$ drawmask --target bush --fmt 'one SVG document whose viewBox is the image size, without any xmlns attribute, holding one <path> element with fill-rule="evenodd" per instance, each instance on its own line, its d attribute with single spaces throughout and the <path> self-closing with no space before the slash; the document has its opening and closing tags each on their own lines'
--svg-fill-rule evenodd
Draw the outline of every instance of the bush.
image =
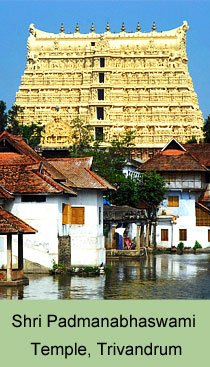
<svg viewBox="0 0 210 367">
<path fill-rule="evenodd" d="M 177 246 L 177 249 L 182 250 L 184 249 L 184 243 L 183 242 L 179 242 Z"/>
<path fill-rule="evenodd" d="M 203 247 L 201 245 L 196 239 L 195 244 L 193 248 L 195 250 Z"/>
</svg>

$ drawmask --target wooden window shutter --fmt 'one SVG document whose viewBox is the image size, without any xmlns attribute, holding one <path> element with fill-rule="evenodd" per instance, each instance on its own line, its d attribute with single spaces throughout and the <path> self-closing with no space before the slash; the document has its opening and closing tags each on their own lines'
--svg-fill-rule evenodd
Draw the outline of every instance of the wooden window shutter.
<svg viewBox="0 0 210 367">
<path fill-rule="evenodd" d="M 210 226 L 210 213 L 199 207 L 197 208 L 196 209 L 196 225 L 199 226 Z"/>
<path fill-rule="evenodd" d="M 168 196 L 168 207 L 179 207 L 179 196 Z"/>
<path fill-rule="evenodd" d="M 71 206 L 68 204 L 63 204 L 62 211 L 62 222 L 63 226 L 65 224 L 71 224 L 71 220 L 72 214 Z"/>
<path fill-rule="evenodd" d="M 71 223 L 74 224 L 84 224 L 84 213 L 85 215 L 84 207 L 72 207 L 72 219 Z"/>
<path fill-rule="evenodd" d="M 187 241 L 187 229 L 179 229 L 179 240 L 182 241 Z"/>
<path fill-rule="evenodd" d="M 161 241 L 168 241 L 168 229 L 161 229 Z"/>
</svg>

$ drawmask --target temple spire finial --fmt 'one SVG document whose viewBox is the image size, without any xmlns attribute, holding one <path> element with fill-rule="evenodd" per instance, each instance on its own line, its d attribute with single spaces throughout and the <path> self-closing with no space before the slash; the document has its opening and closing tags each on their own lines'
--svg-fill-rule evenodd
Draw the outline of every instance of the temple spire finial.
<svg viewBox="0 0 210 367">
<path fill-rule="evenodd" d="M 106 31 L 109 32 L 110 30 L 110 26 L 109 22 L 107 22 L 106 27 Z"/>
<path fill-rule="evenodd" d="M 123 21 L 122 24 L 121 31 L 124 32 L 125 32 L 126 28 L 125 29 L 125 25 Z"/>
<path fill-rule="evenodd" d="M 75 32 L 78 33 L 80 32 L 80 28 L 79 27 L 78 22 L 76 23 Z"/>
<path fill-rule="evenodd" d="M 60 28 L 60 33 L 64 33 L 64 24 L 62 22 Z"/>
<path fill-rule="evenodd" d="M 91 32 L 95 32 L 95 27 L 93 22 L 90 29 Z"/>
<path fill-rule="evenodd" d="M 136 31 L 139 32 L 141 31 L 140 22 L 137 23 Z"/>
<path fill-rule="evenodd" d="M 156 24 L 154 20 L 152 26 L 152 31 L 156 31 Z"/>
</svg>

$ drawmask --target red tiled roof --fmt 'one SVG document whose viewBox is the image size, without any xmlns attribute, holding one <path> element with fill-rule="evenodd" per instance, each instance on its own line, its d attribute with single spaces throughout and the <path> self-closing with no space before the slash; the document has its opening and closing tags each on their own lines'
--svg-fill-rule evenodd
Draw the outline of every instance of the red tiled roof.
<svg viewBox="0 0 210 367">
<path fill-rule="evenodd" d="M 208 167 L 210 167 L 210 143 L 206 143 L 198 144 L 192 143 L 194 144 L 185 144 L 185 148 L 194 156 L 204 165 Z"/>
<path fill-rule="evenodd" d="M 29 165 L 27 166 L 23 165 L 13 166 L 9 165 L 7 166 L 0 166 L 0 184 L 6 188 L 10 193 L 22 193 L 20 194 L 29 193 L 49 193 L 56 194 L 66 192 L 77 195 L 73 191 L 66 187 L 62 186 L 46 175 L 41 174 L 38 170 L 33 170 L 32 167 L 34 167 Z"/>
<path fill-rule="evenodd" d="M 37 232 L 34 228 L 30 226 L 19 218 L 10 213 L 4 209 L 0 206 L 0 234 L 16 234 L 20 233 L 25 234 L 33 234 Z"/>
<path fill-rule="evenodd" d="M 69 186 L 76 188 L 80 188 L 99 189 L 103 190 L 108 189 L 114 189 L 112 185 L 111 185 L 104 179 L 99 176 L 95 173 L 91 171 L 92 157 L 87 157 L 85 158 L 61 158 L 49 159 L 48 162 L 61 172 L 69 180 L 68 182 Z"/>
<path fill-rule="evenodd" d="M 205 191 L 202 193 L 199 199 L 199 202 L 209 202 L 210 200 L 210 184 L 208 184 Z"/>
<path fill-rule="evenodd" d="M 155 154 L 152 158 L 145 162 L 141 167 L 141 171 L 156 171 L 160 172 L 165 171 L 207 171 L 207 168 L 199 162 L 197 158 L 193 156 L 190 152 L 186 151 L 170 150 L 165 150 Z"/>
<path fill-rule="evenodd" d="M 10 192 L 0 185 L 0 199 L 14 199 L 14 197 Z"/>
<path fill-rule="evenodd" d="M 65 158 L 51 159 L 47 160 L 42 157 L 26 144 L 22 137 L 12 135 L 7 132 L 3 132 L 0 136 L 0 184 L 11 193 L 31 194 L 34 193 L 68 193 L 72 195 L 76 195 L 75 191 L 70 188 L 107 189 L 114 189 L 108 182 L 91 171 L 92 157 L 78 158 Z"/>
<path fill-rule="evenodd" d="M 14 151 L 10 152 L 1 152 L 0 157 L 0 162 L 10 158 L 14 163 L 14 159 L 18 164 L 18 160 L 21 160 L 20 164 L 21 162 L 22 164 L 22 159 L 24 156 L 25 162 L 25 163 L 29 163 L 36 162 L 42 160 L 42 157 L 37 153 L 26 143 L 22 137 L 23 136 L 18 136 L 10 134 L 6 131 L 4 131 L 0 136 L 0 143 L 2 142 L 6 142 L 12 146 Z"/>
</svg>

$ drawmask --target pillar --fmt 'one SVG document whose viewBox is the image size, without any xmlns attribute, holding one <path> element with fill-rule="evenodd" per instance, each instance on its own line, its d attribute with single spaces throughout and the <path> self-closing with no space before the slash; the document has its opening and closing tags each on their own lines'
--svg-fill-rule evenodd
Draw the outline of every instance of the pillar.
<svg viewBox="0 0 210 367">
<path fill-rule="evenodd" d="M 140 224 L 137 224 L 136 237 L 136 250 L 139 251 L 140 251 L 140 236 L 141 228 Z"/>
<path fill-rule="evenodd" d="M 106 243 L 105 241 L 106 245 L 106 249 L 108 250 L 112 248 L 112 225 L 110 224 L 108 224 L 109 228 L 108 231 L 108 235 L 105 239 Z"/>
<path fill-rule="evenodd" d="M 118 224 L 113 224 L 111 228 L 112 234 L 112 240 L 111 247 L 112 249 L 116 249 L 116 243 L 115 236 L 115 232 L 117 225 Z"/>
<path fill-rule="evenodd" d="M 150 230 L 150 224 L 149 221 L 146 225 L 146 247 L 150 246 L 149 245 Z"/>
<path fill-rule="evenodd" d="M 7 234 L 7 281 L 12 281 L 12 234 Z"/>
<path fill-rule="evenodd" d="M 23 234 L 18 234 L 18 270 L 22 270 L 23 268 Z"/>
</svg>

